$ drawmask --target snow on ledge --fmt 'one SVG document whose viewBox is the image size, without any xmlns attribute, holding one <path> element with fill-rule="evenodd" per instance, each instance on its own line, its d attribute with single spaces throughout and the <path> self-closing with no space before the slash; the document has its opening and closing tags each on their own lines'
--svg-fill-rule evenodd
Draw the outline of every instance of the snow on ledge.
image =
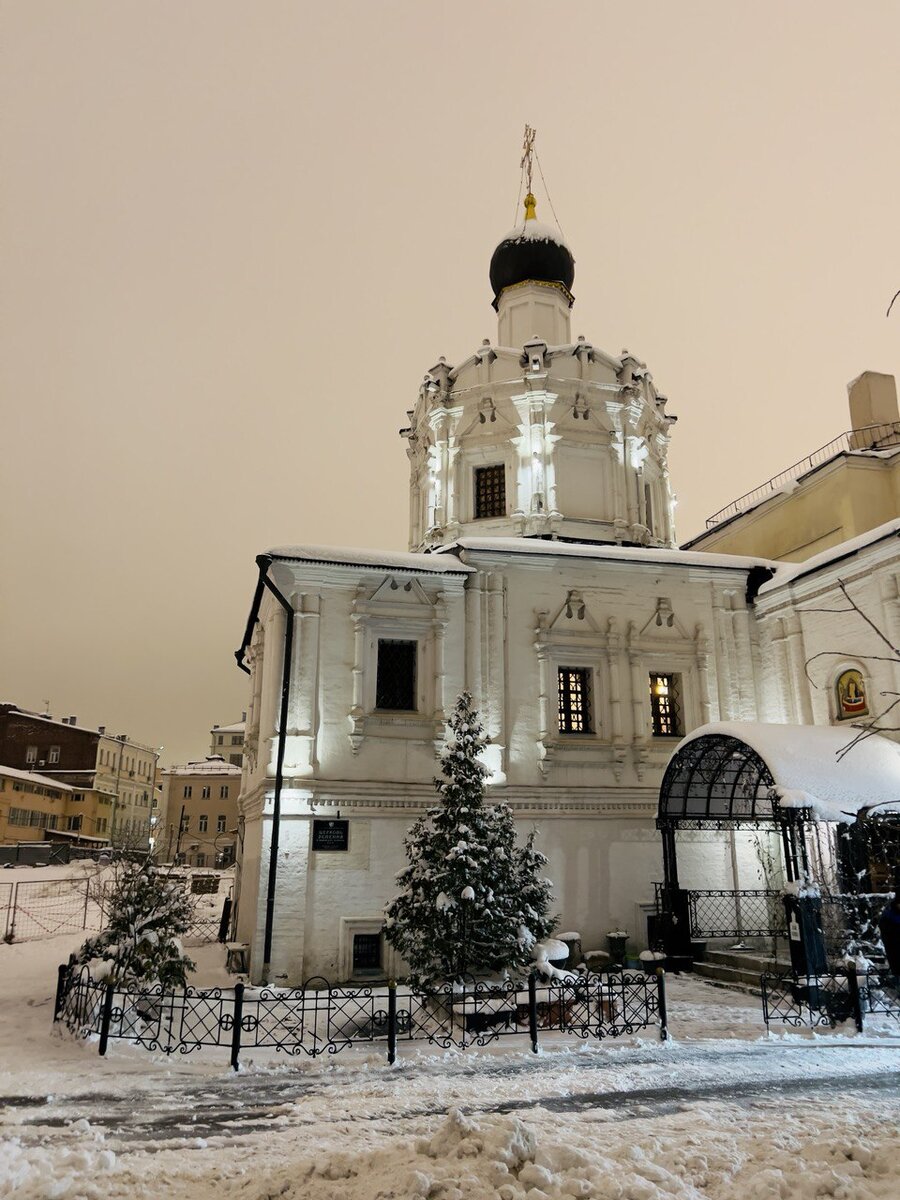
<svg viewBox="0 0 900 1200">
<path fill-rule="evenodd" d="M 272 548 L 265 553 L 275 559 L 288 560 L 298 560 L 341 565 L 420 571 L 435 574 L 449 573 L 466 574 L 475 569 L 462 563 L 456 558 L 446 558 L 431 554 L 374 550 L 357 548 L 314 545 L 295 545 Z"/>
<path fill-rule="evenodd" d="M 525 555 L 592 558 L 637 563 L 667 564 L 747 571 L 756 566 L 775 568 L 779 565 L 774 561 L 762 558 L 661 547 L 625 547 L 610 543 L 577 543 L 525 537 L 483 537 L 465 536 L 452 543 L 440 547 L 435 554 L 451 553 L 457 550 L 483 552 L 515 553 Z"/>
<path fill-rule="evenodd" d="M 828 566 L 833 562 L 850 557 L 869 546 L 893 536 L 900 536 L 900 518 L 885 523 L 858 536 L 840 543 L 801 562 L 780 563 L 776 568 L 774 576 L 760 587 L 758 595 L 762 596 L 790 583 L 796 579 Z"/>
<path fill-rule="evenodd" d="M 850 822 L 862 808 L 879 805 L 879 813 L 900 812 L 900 745 L 877 734 L 867 738 L 838 760 L 838 753 L 849 745 L 857 731 L 851 727 L 810 726 L 748 722 L 716 722 L 697 728 L 680 743 L 678 749 L 700 737 L 718 734 L 735 738 L 754 749 L 767 765 L 774 779 L 781 803 L 786 807 L 809 807 L 820 821 Z"/>
</svg>

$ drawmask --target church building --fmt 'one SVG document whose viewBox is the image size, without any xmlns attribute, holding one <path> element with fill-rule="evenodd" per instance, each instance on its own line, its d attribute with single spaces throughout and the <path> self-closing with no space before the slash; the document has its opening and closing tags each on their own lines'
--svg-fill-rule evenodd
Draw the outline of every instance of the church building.
<svg viewBox="0 0 900 1200">
<path fill-rule="evenodd" d="M 488 800 L 510 803 L 523 836 L 536 825 L 563 929 L 579 930 L 584 948 L 604 946 L 608 930 L 627 930 L 635 951 L 645 945 L 655 883 L 662 878 L 660 841 L 655 825 L 660 784 L 673 750 L 684 735 L 711 721 L 785 720 L 781 710 L 766 718 L 764 670 L 774 651 L 763 644 L 752 601 L 778 565 L 763 558 L 677 549 L 666 451 L 675 420 L 645 363 L 628 352 L 613 354 L 570 332 L 576 262 L 560 234 L 537 219 L 535 198 L 528 191 L 523 221 L 499 242 L 489 265 L 498 335 L 454 366 L 442 359 L 427 371 L 403 432 L 409 463 L 409 550 L 384 552 L 302 544 L 272 548 L 257 558 L 259 577 L 237 662 L 250 676 L 240 804 L 243 824 L 236 936 L 250 945 L 251 978 L 291 986 L 318 974 L 336 983 L 404 973 L 381 936 L 382 915 L 405 861 L 403 837 L 418 814 L 432 803 L 447 719 L 460 692 L 468 689 L 490 735 Z M 717 834 L 698 829 L 679 847 L 680 878 L 727 887 L 729 863 L 712 847 Z"/>
</svg>

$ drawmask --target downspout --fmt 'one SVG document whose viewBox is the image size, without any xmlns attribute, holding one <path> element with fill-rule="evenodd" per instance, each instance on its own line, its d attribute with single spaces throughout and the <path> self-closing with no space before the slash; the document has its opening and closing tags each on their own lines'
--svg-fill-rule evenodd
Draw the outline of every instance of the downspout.
<svg viewBox="0 0 900 1200">
<path fill-rule="evenodd" d="M 260 555 L 256 559 L 260 574 L 243 644 L 236 654 L 238 665 L 249 673 L 243 661 L 244 652 L 252 634 L 252 628 L 258 618 L 258 611 L 263 589 L 268 589 L 286 612 L 279 733 L 278 739 L 267 889 L 262 978 L 264 983 L 268 983 L 270 971 L 280 827 L 281 797 L 283 782 L 283 767 L 290 692 L 294 614 L 293 607 L 269 579 L 268 572 L 274 559 L 268 555 Z"/>
</svg>

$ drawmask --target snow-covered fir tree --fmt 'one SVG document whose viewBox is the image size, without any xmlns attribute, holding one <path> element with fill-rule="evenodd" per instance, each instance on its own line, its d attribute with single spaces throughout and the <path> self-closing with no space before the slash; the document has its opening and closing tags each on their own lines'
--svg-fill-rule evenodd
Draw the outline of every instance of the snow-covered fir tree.
<svg viewBox="0 0 900 1200">
<path fill-rule="evenodd" d="M 122 861 L 114 869 L 114 878 L 104 886 L 102 902 L 109 923 L 105 929 L 85 942 L 76 956 L 76 963 L 91 965 L 94 976 L 121 985 L 147 986 L 160 984 L 167 988 L 186 987 L 186 976 L 196 965 L 185 954 L 179 939 L 187 932 L 193 913 L 193 905 L 181 879 L 172 878 L 149 864 L 136 864 Z"/>
<path fill-rule="evenodd" d="M 550 883 L 540 875 L 547 859 L 535 849 L 533 832 L 523 848 L 517 847 L 513 813 L 507 804 L 489 805 L 484 802 L 484 782 L 487 772 L 480 755 L 488 743 L 468 693 L 463 693 L 449 722 L 451 738 L 442 757 L 442 776 L 434 781 L 441 802 L 414 823 L 404 840 L 409 866 L 397 876 L 403 892 L 386 908 L 385 936 L 410 966 L 410 983 L 423 989 L 470 975 L 506 972 L 513 976 L 522 974 L 530 961 L 532 945 L 552 932 L 556 919 L 549 915 Z"/>
</svg>

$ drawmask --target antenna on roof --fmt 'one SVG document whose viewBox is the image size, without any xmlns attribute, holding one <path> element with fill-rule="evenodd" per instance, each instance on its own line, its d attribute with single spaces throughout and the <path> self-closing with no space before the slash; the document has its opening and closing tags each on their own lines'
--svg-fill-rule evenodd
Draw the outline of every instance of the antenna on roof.
<svg viewBox="0 0 900 1200">
<path fill-rule="evenodd" d="M 45 710 L 44 715 L 49 717 L 50 713 L 50 699 L 46 699 L 42 702 L 45 706 Z"/>
</svg>

